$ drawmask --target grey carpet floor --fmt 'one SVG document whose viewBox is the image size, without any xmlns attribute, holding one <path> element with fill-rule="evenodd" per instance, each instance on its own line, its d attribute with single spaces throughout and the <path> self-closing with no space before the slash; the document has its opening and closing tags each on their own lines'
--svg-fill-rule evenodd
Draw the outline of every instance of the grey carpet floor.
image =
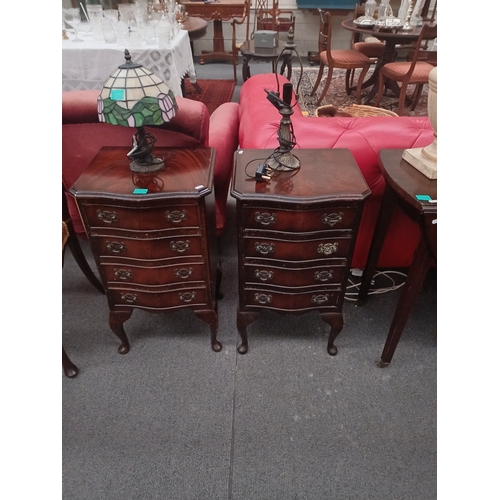
<svg viewBox="0 0 500 500">
<path fill-rule="evenodd" d="M 224 297 L 219 303 L 219 339 L 224 345 L 222 352 L 214 353 L 210 348 L 208 327 L 188 311 L 157 316 L 136 310 L 125 326 L 132 346 L 128 355 L 117 354 L 118 341 L 107 326 L 107 301 L 91 287 L 68 252 L 63 271 L 63 345 L 81 371 L 75 379 L 62 379 L 62 482 L 64 499 L 191 499 L 195 500 L 238 499 L 359 499 L 428 500 L 436 497 L 436 277 L 431 271 L 419 297 L 390 367 L 382 370 L 373 364 L 380 356 L 399 291 L 373 296 L 363 308 L 347 301 L 344 308 L 344 328 L 336 342 L 340 352 L 333 358 L 326 353 L 328 326 L 314 313 L 298 316 L 264 314 L 249 327 L 249 353 L 243 357 L 236 352 L 237 267 L 234 216 L 234 204 L 229 204 L 229 221 L 221 249 L 224 276 L 222 286 Z"/>
<path fill-rule="evenodd" d="M 314 313 L 291 317 L 265 312 L 249 328 L 249 353 L 244 356 L 237 354 L 238 335 L 236 330 L 237 276 L 235 203 L 229 198 L 227 226 L 220 245 L 223 268 L 223 299 L 219 301 L 219 338 L 224 348 L 219 354 L 210 350 L 209 329 L 189 311 L 155 315 L 136 310 L 125 326 L 132 348 L 127 355 L 117 354 L 118 341 L 107 325 L 107 301 L 89 284 L 67 251 L 62 276 L 62 343 L 81 371 L 75 379 L 62 378 L 62 498 L 66 500 L 133 500 L 137 499 L 180 500 L 318 500 L 343 499 L 429 500 L 437 497 L 437 389 L 436 272 L 430 271 L 389 368 L 380 369 L 373 363 L 379 358 L 399 295 L 399 290 L 372 296 L 363 308 L 348 300 L 344 306 L 344 328 L 337 339 L 338 355 L 332 358 L 326 351 L 328 326 Z M 213 71 L 226 78 L 216 67 L 233 74 L 231 64 L 199 66 L 199 79 Z M 89 259 L 93 263 L 88 244 L 83 245 Z"/>
</svg>

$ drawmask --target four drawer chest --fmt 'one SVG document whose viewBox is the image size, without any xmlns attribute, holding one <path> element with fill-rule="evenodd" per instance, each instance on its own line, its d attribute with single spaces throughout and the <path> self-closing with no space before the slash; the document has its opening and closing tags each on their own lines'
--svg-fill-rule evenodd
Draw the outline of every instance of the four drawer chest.
<svg viewBox="0 0 500 500">
<path fill-rule="evenodd" d="M 300 160 L 300 168 L 292 171 L 272 171 L 270 181 L 258 181 L 253 177 L 258 165 L 272 154 L 272 150 L 240 150 L 236 152 L 230 194 L 236 199 L 237 211 L 238 245 L 239 303 L 237 314 L 237 327 L 241 340 L 237 352 L 244 355 L 248 350 L 247 327 L 258 318 L 259 312 L 265 309 L 281 313 L 301 314 L 317 310 L 321 318 L 331 327 L 326 350 L 332 355 L 338 353 L 334 341 L 343 327 L 342 309 L 352 256 L 365 198 L 369 197 L 370 191 L 349 149 L 296 149 L 293 154 Z"/>
<path fill-rule="evenodd" d="M 218 262 L 213 181 L 215 150 L 206 146 L 192 149 L 178 148 L 155 148 L 155 154 L 164 158 L 166 168 L 153 174 L 138 174 L 129 170 L 128 147 L 106 147 L 101 149 L 70 190 L 76 200 L 105 289 L 109 307 L 109 326 L 121 341 L 119 352 L 123 354 L 129 351 L 130 346 L 123 325 L 136 308 L 155 313 L 170 312 L 185 308 L 192 309 L 198 318 L 210 326 L 212 350 L 219 351 L 223 348 L 216 338 L 218 325 L 217 298 L 221 272 Z"/>
</svg>

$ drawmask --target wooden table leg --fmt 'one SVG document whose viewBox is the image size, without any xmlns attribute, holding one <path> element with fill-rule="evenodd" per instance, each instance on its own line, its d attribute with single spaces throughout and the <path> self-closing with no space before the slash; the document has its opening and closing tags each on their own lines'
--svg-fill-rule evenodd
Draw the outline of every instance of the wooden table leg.
<svg viewBox="0 0 500 500">
<path fill-rule="evenodd" d="M 118 337 L 121 342 L 121 344 L 118 349 L 119 354 L 124 354 L 128 353 L 130 349 L 130 345 L 126 334 L 123 327 L 124 322 L 128 320 L 131 316 L 133 310 L 120 312 L 110 311 L 108 321 L 109 325 L 114 334 Z"/>
<path fill-rule="evenodd" d="M 408 272 L 407 278 L 400 297 L 386 341 L 384 347 L 381 358 L 376 364 L 382 368 L 387 367 L 391 361 L 418 294 L 421 289 L 428 270 L 433 261 L 425 236 L 421 235 L 419 242 L 414 254 L 413 260 Z"/>
<path fill-rule="evenodd" d="M 228 60 L 232 61 L 232 52 L 226 51 L 224 45 L 224 39 L 223 34 L 222 21 L 215 19 L 214 24 L 213 51 L 202 51 L 202 54 L 200 56 L 199 63 L 202 65 L 208 61 L 215 60 Z"/>
<path fill-rule="evenodd" d="M 202 310 L 195 310 L 194 312 L 197 317 L 208 325 L 209 325 L 211 333 L 211 344 L 213 352 L 220 352 L 222 349 L 222 344 L 217 340 L 218 320 L 218 315 L 216 311 L 211 309 L 204 309 Z"/>
<path fill-rule="evenodd" d="M 63 346 L 62 351 L 62 364 L 64 373 L 66 377 L 73 378 L 77 375 L 79 371 L 76 365 L 71 361 L 64 348 Z"/>
<path fill-rule="evenodd" d="M 327 345 L 327 350 L 329 354 L 333 356 L 337 354 L 338 350 L 334 343 L 335 339 L 343 328 L 343 317 L 342 313 L 320 313 L 321 319 L 330 325 L 330 332 Z"/>
<path fill-rule="evenodd" d="M 257 319 L 260 313 L 256 312 L 241 312 L 238 307 L 237 316 L 237 329 L 242 341 L 240 345 L 237 348 L 238 353 L 242 355 L 248 353 L 248 345 L 247 326 Z"/>
<path fill-rule="evenodd" d="M 370 248 L 362 279 L 357 301 L 358 305 L 364 305 L 368 297 L 371 282 L 373 278 L 380 253 L 392 216 L 397 200 L 394 192 L 387 184 L 386 186 L 380 207 L 380 211 L 375 228 L 373 239 Z"/>
</svg>

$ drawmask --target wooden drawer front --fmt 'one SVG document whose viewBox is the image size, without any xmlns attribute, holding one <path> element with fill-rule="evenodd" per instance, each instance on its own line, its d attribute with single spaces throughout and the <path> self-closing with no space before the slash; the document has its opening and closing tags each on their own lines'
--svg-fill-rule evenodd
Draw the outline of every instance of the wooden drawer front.
<svg viewBox="0 0 500 500">
<path fill-rule="evenodd" d="M 87 204 L 85 207 L 85 213 L 91 228 L 102 227 L 136 230 L 143 230 L 166 229 L 184 227 L 200 227 L 199 212 L 197 205 L 189 205 L 171 206 L 148 208 L 137 207 L 131 208 L 125 207 Z"/>
<path fill-rule="evenodd" d="M 113 235 L 101 235 L 92 238 L 98 253 L 101 257 L 105 257 L 109 256 L 142 259 L 161 259 L 174 257 L 193 256 L 201 256 L 202 252 L 202 239 L 198 236 L 186 236 L 166 237 L 154 239 L 146 239 L 130 238 Z"/>
<path fill-rule="evenodd" d="M 161 310 L 166 310 L 174 308 L 207 305 L 207 289 L 200 287 L 192 287 L 188 288 L 165 291 L 126 289 L 125 288 L 119 289 L 110 288 L 107 292 L 108 299 L 117 306 L 122 306 Z"/>
<path fill-rule="evenodd" d="M 325 238 L 310 240 L 300 240 L 294 241 L 252 237 L 245 237 L 243 242 L 244 246 L 244 255 L 250 258 L 261 257 L 269 259 L 300 261 L 316 259 L 346 257 L 349 252 L 351 242 L 351 238 Z"/>
<path fill-rule="evenodd" d="M 272 208 L 264 208 L 244 207 L 243 211 L 244 227 L 248 229 L 267 229 L 279 231 L 305 232 L 322 230 L 343 229 L 352 229 L 356 218 L 356 208 L 350 207 L 344 207 L 320 209 L 300 211 L 288 210 L 276 210 Z"/>
<path fill-rule="evenodd" d="M 110 263 L 105 263 L 101 265 L 107 283 L 123 283 L 147 285 L 165 285 L 170 284 L 174 285 L 178 283 L 204 282 L 205 276 L 205 271 L 204 264 L 188 262 L 190 263 L 164 266 L 150 267 L 146 267 L 134 265 Z"/>
<path fill-rule="evenodd" d="M 278 292 L 254 288 L 245 288 L 244 292 L 245 308 L 265 308 L 279 310 L 307 310 L 328 309 L 333 307 L 337 307 L 342 292 L 325 290 L 311 292 L 291 293 Z"/>
<path fill-rule="evenodd" d="M 328 265 L 315 267 L 294 269 L 263 265 L 244 264 L 244 278 L 246 284 L 264 284 L 293 287 L 310 286 L 326 284 L 330 285 L 335 284 L 340 285 L 345 270 L 345 266 L 336 266 Z"/>
</svg>

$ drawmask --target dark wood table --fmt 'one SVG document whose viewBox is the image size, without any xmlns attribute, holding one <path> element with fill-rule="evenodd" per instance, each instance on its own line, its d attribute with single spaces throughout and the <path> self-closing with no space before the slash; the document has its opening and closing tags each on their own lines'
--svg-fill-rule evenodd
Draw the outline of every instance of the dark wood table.
<svg viewBox="0 0 500 500">
<path fill-rule="evenodd" d="M 368 36 L 373 36 L 380 40 L 385 42 L 384 52 L 377 62 L 372 76 L 363 84 L 362 88 L 371 87 L 368 95 L 362 103 L 367 104 L 377 95 L 379 83 L 379 71 L 382 66 L 388 63 L 393 62 L 396 56 L 396 45 L 407 45 L 417 40 L 420 34 L 421 28 L 417 27 L 406 31 L 381 31 L 374 28 L 362 28 L 354 25 L 353 20 L 344 20 L 341 24 L 346 30 Z M 387 78 L 386 84 L 386 88 L 388 88 L 394 93 L 396 97 L 399 97 L 400 89 L 398 83 Z"/>
<path fill-rule="evenodd" d="M 373 278 L 378 259 L 395 206 L 397 205 L 413 220 L 420 226 L 421 234 L 394 316 L 378 366 L 385 367 L 390 364 L 398 343 L 429 268 L 437 263 L 437 202 L 421 201 L 416 198 L 417 195 L 427 195 L 433 200 L 437 200 L 437 180 L 430 180 L 402 158 L 403 150 L 381 150 L 379 156 L 380 167 L 386 182 L 386 186 L 376 227 L 366 266 L 364 270 L 358 300 L 358 305 L 364 305 L 367 301 L 370 285 Z"/>
<path fill-rule="evenodd" d="M 230 193 L 237 201 L 239 288 L 239 304 L 237 314 L 237 328 L 241 338 L 238 353 L 245 354 L 248 350 L 247 326 L 257 319 L 261 310 L 269 310 L 280 313 L 299 314 L 316 311 L 330 327 L 327 350 L 330 355 L 338 354 L 334 341 L 343 327 L 342 307 L 353 252 L 364 202 L 370 191 L 350 151 L 340 149 L 299 149 L 292 152 L 301 160 L 300 170 L 273 172 L 270 182 L 257 182 L 249 177 L 271 154 L 273 150 L 244 150 L 236 154 Z"/>
<path fill-rule="evenodd" d="M 130 170 L 127 155 L 129 147 L 103 147 L 68 192 L 75 197 L 105 290 L 109 308 L 109 326 L 121 342 L 118 351 L 123 355 L 131 349 L 123 325 L 130 317 L 135 308 L 154 313 L 170 312 L 182 309 L 192 309 L 195 315 L 210 327 L 212 349 L 218 352 L 223 348 L 216 338 L 218 326 L 217 299 L 221 273 L 218 262 L 217 251 L 213 175 L 215 152 L 214 148 L 200 147 L 194 149 L 178 148 L 156 148 L 153 153 L 164 158 L 166 168 L 153 174 L 137 174 Z"/>
<path fill-rule="evenodd" d="M 207 21 L 213 20 L 214 24 L 213 47 L 213 51 L 203 51 L 199 60 L 200 64 L 204 64 L 208 61 L 227 61 L 232 61 L 232 52 L 225 50 L 222 22 L 230 20 L 236 17 L 243 17 L 245 9 L 245 0 L 215 0 L 214 2 L 206 3 L 202 1 L 193 1 L 185 0 L 181 2 L 190 17 L 200 17 Z"/>
</svg>

